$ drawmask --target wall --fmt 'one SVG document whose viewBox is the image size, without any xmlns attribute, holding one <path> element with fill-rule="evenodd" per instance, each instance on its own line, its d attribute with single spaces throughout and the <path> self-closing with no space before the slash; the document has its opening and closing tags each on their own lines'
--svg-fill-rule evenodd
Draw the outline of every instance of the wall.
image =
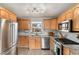
<svg viewBox="0 0 79 59">
<path fill-rule="evenodd" d="M 32 22 L 42 22 L 43 20 L 43 18 L 31 18 Z"/>
</svg>

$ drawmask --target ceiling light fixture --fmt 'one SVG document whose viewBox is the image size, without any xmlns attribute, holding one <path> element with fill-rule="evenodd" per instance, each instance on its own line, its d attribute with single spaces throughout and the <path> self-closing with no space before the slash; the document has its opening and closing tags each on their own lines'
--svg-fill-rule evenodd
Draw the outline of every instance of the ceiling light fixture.
<svg viewBox="0 0 79 59">
<path fill-rule="evenodd" d="M 28 7 L 30 8 L 26 8 L 26 13 L 29 14 L 35 14 L 33 15 L 37 14 L 41 14 L 45 13 L 46 9 L 45 6 L 39 6 L 41 5 L 37 6 L 38 5 L 34 6 L 30 7 L 32 8 Z"/>
</svg>

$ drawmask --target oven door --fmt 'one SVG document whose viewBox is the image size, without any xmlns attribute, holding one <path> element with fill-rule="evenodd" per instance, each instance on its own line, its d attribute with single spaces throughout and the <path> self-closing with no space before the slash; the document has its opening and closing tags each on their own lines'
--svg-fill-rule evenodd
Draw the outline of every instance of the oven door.
<svg viewBox="0 0 79 59">
<path fill-rule="evenodd" d="M 60 43 L 59 45 L 56 41 L 54 48 L 54 54 L 57 55 L 62 55 L 63 53 L 63 48 L 62 50 L 63 47 Z"/>
</svg>

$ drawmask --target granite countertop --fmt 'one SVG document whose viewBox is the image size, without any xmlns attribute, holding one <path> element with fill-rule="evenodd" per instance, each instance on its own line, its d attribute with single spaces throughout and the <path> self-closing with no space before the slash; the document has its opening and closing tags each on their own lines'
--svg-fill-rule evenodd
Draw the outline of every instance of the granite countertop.
<svg viewBox="0 0 79 59">
<path fill-rule="evenodd" d="M 67 47 L 73 49 L 79 49 L 79 43 L 76 42 L 68 39 L 60 39 L 58 40 L 59 39 L 54 39 L 65 47 Z"/>
<path fill-rule="evenodd" d="M 35 37 L 51 37 L 49 35 L 43 34 L 39 34 L 37 35 L 32 33 L 26 32 L 28 33 L 23 32 L 19 32 L 18 35 L 20 36 L 24 36 Z"/>
</svg>

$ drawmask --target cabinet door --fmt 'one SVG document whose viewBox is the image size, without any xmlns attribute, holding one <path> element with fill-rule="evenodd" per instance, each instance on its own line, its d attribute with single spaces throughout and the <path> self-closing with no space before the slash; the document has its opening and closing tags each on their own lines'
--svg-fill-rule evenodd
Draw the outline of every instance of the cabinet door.
<svg viewBox="0 0 79 59">
<path fill-rule="evenodd" d="M 37 49 L 41 49 L 41 44 L 40 37 L 36 37 L 35 44 L 35 48 Z"/>
<path fill-rule="evenodd" d="M 19 36 L 18 45 L 20 47 L 28 47 L 28 45 L 29 41 L 28 43 L 29 38 L 25 36 Z"/>
<path fill-rule="evenodd" d="M 63 55 L 70 55 L 70 49 L 66 47 L 63 47 Z"/>
<path fill-rule="evenodd" d="M 65 13 L 63 13 L 62 15 L 61 13 L 60 19 L 61 17 L 60 22 L 64 22 L 62 21 L 66 20 L 65 17 Z"/>
<path fill-rule="evenodd" d="M 22 20 L 22 29 L 25 30 L 29 30 L 30 28 L 30 24 L 31 24 L 29 20 Z"/>
<path fill-rule="evenodd" d="M 0 13 L 1 18 L 3 18 L 7 20 L 9 19 L 9 15 L 7 11 L 2 9 L 1 8 Z"/>
<path fill-rule="evenodd" d="M 35 37 L 29 37 L 29 49 L 35 49 Z"/>
<path fill-rule="evenodd" d="M 73 9 L 71 9 L 67 11 L 66 14 L 66 20 L 74 19 L 73 18 Z"/>
<path fill-rule="evenodd" d="M 22 21 L 22 30 L 26 30 L 27 28 L 27 24 L 26 26 L 27 21 L 22 19 L 21 23 Z"/>
<path fill-rule="evenodd" d="M 17 21 L 16 15 L 12 13 L 10 13 L 10 20 L 11 20 L 15 22 Z"/>
<path fill-rule="evenodd" d="M 22 28 L 22 24 L 21 19 L 18 19 L 18 26 L 19 24 L 18 29 L 21 30 Z"/>
<path fill-rule="evenodd" d="M 73 25 L 73 31 L 79 31 L 79 7 L 78 7 L 74 9 L 74 14 Z"/>
<path fill-rule="evenodd" d="M 43 22 L 44 26 L 44 29 L 50 30 L 50 20 L 49 19 L 47 20 L 46 18 Z"/>
<path fill-rule="evenodd" d="M 51 22 L 51 30 L 56 30 L 57 28 L 57 20 L 56 19 L 52 19 Z"/>
<path fill-rule="evenodd" d="M 19 30 L 27 30 L 31 29 L 31 21 L 26 19 L 18 19 L 18 23 L 19 27 L 18 25 Z"/>
<path fill-rule="evenodd" d="M 50 38 L 50 50 L 53 50 L 54 48 L 54 43 L 55 45 L 54 41 L 54 38 Z"/>
</svg>

